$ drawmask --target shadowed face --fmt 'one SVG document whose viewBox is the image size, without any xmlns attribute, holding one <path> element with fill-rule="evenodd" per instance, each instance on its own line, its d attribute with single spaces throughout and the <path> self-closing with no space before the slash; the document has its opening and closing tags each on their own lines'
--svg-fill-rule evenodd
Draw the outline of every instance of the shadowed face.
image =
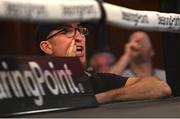
<svg viewBox="0 0 180 119">
<path fill-rule="evenodd" d="M 100 54 L 96 54 L 92 60 L 91 64 L 93 67 L 96 73 L 97 72 L 104 72 L 108 71 L 111 66 L 115 63 L 115 61 L 114 57 L 111 56 L 107 54 L 101 53 Z"/>
<path fill-rule="evenodd" d="M 154 54 L 154 51 L 152 47 L 152 44 L 151 44 L 149 36 L 144 32 L 138 31 L 139 32 L 134 32 L 130 37 L 130 42 L 136 42 L 140 45 L 139 54 L 135 59 L 134 61 L 139 62 L 145 62 L 149 60 Z"/>
</svg>

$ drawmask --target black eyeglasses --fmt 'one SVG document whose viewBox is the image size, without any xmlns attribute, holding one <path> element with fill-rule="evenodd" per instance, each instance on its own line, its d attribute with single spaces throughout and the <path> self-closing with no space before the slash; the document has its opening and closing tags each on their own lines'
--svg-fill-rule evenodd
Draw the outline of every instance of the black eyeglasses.
<svg viewBox="0 0 180 119">
<path fill-rule="evenodd" d="M 61 28 L 60 29 L 58 32 L 47 37 L 46 40 L 48 40 L 54 37 L 55 36 L 59 35 L 63 35 L 67 37 L 68 38 L 73 38 L 76 34 L 77 30 L 80 34 L 80 35 L 84 36 L 88 35 L 88 29 L 82 26 L 78 26 L 77 28 L 70 26 L 65 26 Z"/>
</svg>

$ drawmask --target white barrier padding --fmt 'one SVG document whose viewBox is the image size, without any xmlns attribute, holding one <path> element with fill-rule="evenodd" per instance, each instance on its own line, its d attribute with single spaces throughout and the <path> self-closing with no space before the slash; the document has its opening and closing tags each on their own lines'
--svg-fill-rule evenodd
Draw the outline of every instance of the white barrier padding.
<svg viewBox="0 0 180 119">
<path fill-rule="evenodd" d="M 0 0 L 0 18 L 13 19 L 25 20 L 32 21 L 49 21 L 53 22 L 54 21 L 68 21 L 77 20 L 84 21 L 89 20 L 100 19 L 101 17 L 101 11 L 99 6 L 95 0 Z"/>
<path fill-rule="evenodd" d="M 13 19 L 33 21 L 48 21 L 52 22 L 57 21 L 72 21 L 76 20 L 81 21 L 96 21 L 101 19 L 102 15 L 99 5 L 96 0 L 0 0 L 0 19 Z M 103 3 L 103 6 L 105 10 L 107 18 L 107 21 L 109 24 L 113 24 L 120 27 L 132 29 L 140 29 L 147 30 L 162 31 L 175 32 L 180 33 L 180 14 L 168 13 L 162 13 L 154 11 L 146 11 L 134 10 L 127 8 L 114 5 L 107 3 Z"/>
<path fill-rule="evenodd" d="M 107 17 L 107 21 L 112 24 L 118 25 L 118 26 L 126 28 L 135 29 L 153 30 L 158 31 L 169 31 L 180 33 L 180 14 L 168 13 L 163 13 L 152 11 L 146 11 L 134 10 L 122 7 L 119 6 L 106 3 L 103 3 L 104 9 L 105 7 Z"/>
</svg>

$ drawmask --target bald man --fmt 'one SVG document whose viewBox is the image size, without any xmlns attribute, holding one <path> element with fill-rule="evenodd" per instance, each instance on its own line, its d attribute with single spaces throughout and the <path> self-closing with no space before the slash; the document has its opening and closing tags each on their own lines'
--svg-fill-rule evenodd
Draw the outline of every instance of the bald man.
<svg viewBox="0 0 180 119">
<path fill-rule="evenodd" d="M 132 76 L 137 76 L 141 77 L 148 76 L 155 76 L 165 81 L 166 79 L 165 72 L 164 70 L 156 69 L 153 67 L 152 62 L 152 55 L 153 57 L 155 53 L 151 43 L 150 38 L 147 33 L 146 33 L 142 31 L 137 31 L 133 33 L 132 33 L 130 37 L 129 36 L 129 41 L 126 45 L 125 47 L 125 51 L 122 57 L 117 61 L 115 65 L 112 66 L 108 72 L 109 72 L 122 75 L 123 76 L 131 77 Z M 125 69 L 129 64 L 129 68 L 125 70 Z"/>
</svg>

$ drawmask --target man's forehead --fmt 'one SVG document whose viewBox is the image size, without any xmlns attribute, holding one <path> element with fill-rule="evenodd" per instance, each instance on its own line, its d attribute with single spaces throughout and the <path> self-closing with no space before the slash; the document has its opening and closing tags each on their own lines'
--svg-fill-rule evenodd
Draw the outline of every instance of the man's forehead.
<svg viewBox="0 0 180 119">
<path fill-rule="evenodd" d="M 148 35 L 146 33 L 142 32 L 137 32 L 133 33 L 129 38 L 129 41 L 136 41 L 140 42 L 145 41 L 149 41 L 150 39 Z"/>
<path fill-rule="evenodd" d="M 138 37 L 148 38 L 148 35 L 144 32 L 134 32 L 131 36 L 130 38 L 134 38 L 132 37 L 137 38 L 135 37 L 139 38 Z"/>
</svg>

